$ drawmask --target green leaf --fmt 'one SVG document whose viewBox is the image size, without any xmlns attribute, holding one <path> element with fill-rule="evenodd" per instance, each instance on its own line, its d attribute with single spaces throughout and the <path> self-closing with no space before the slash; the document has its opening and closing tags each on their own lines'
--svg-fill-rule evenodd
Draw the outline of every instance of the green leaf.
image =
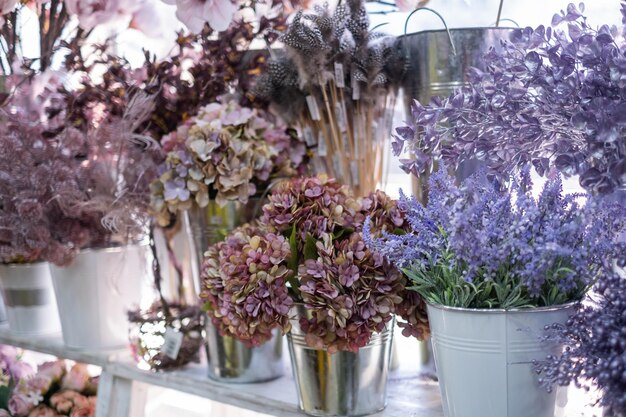
<svg viewBox="0 0 626 417">
<path fill-rule="evenodd" d="M 288 267 L 292 270 L 297 274 L 298 264 L 298 258 L 297 235 L 296 226 L 295 223 L 292 227 L 291 233 L 289 237 L 289 241 L 291 253 L 291 256 L 288 263 Z"/>
<path fill-rule="evenodd" d="M 0 409 L 8 410 L 8 404 L 10 397 L 11 393 L 11 389 L 7 386 L 1 386 L 0 389 Z"/>
<path fill-rule="evenodd" d="M 304 251 L 304 259 L 307 260 L 315 260 L 318 258 L 318 254 L 316 246 L 317 242 L 314 237 L 310 234 L 307 234 L 305 239 L 305 243 L 303 253 Z"/>
</svg>

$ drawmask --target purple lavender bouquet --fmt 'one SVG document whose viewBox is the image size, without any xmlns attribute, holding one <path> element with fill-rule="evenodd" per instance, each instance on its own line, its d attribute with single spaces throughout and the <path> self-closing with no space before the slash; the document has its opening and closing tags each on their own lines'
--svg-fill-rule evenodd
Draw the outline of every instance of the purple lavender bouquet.
<svg viewBox="0 0 626 417">
<path fill-rule="evenodd" d="M 605 407 L 605 417 L 622 417 L 626 416 L 626 324 L 626 278 L 616 273 L 610 273 L 600 277 L 594 288 L 595 292 L 590 295 L 590 303 L 579 306 L 579 311 L 564 324 L 553 324 L 547 331 L 546 339 L 557 342 L 565 347 L 562 356 L 550 356 L 545 360 L 533 363 L 540 376 L 540 381 L 550 392 L 554 385 L 567 385 L 573 382 L 576 386 L 588 389 L 593 385 L 597 386 L 601 393 L 599 404 Z"/>
<path fill-rule="evenodd" d="M 496 174 L 506 179 L 510 171 L 531 162 L 541 176 L 554 166 L 565 175 L 578 175 L 582 187 L 592 193 L 604 194 L 626 186 L 626 45 L 620 35 L 607 26 L 593 29 L 582 15 L 583 7 L 570 4 L 565 11 L 555 15 L 551 27 L 516 29 L 509 41 L 503 41 L 501 50 L 492 49 L 485 57 L 487 71 L 474 70 L 470 76 L 470 85 L 446 98 L 435 98 L 430 105 L 414 101 L 411 125 L 398 128 L 393 150 L 399 155 L 404 148 L 413 153 L 414 158 L 401 160 L 403 169 L 416 175 L 431 171 L 434 160 L 441 159 L 453 167 L 468 159 L 480 159 Z M 626 25 L 626 5 L 622 4 L 623 21 Z"/>
<path fill-rule="evenodd" d="M 610 272 L 603 261 L 612 258 L 625 258 L 626 244 L 617 239 L 626 229 L 626 214 L 622 206 L 592 199 L 581 205 L 576 201 L 585 195 L 563 195 L 560 175 L 552 173 L 537 200 L 531 194 L 530 168 L 526 167 L 520 176 L 512 179 L 511 191 L 501 190 L 483 172 L 467 179 L 460 187 L 442 168 L 431 176 L 428 203 L 425 207 L 414 198 L 401 197 L 398 207 L 405 211 L 410 228 L 408 233 L 401 235 L 387 234 L 381 239 L 374 239 L 366 226 L 365 236 L 369 247 L 387 258 L 413 281 L 413 288 L 429 303 L 466 308 L 525 308 L 557 305 L 581 300 L 591 285 L 600 277 Z"/>
</svg>

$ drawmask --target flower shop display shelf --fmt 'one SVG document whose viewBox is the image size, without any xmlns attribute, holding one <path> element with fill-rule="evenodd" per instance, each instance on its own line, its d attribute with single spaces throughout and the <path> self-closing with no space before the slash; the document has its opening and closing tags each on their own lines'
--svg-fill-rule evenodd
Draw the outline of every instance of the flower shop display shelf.
<svg viewBox="0 0 626 417">
<path fill-rule="evenodd" d="M 118 355 L 124 353 L 124 350 L 77 350 L 69 349 L 65 346 L 61 334 L 45 335 L 39 335 L 35 336 L 29 335 L 17 335 L 10 332 L 7 325 L 0 325 L 0 344 L 15 346 L 23 349 L 51 355 L 61 358 L 93 365 L 100 366 L 104 369 L 106 365 Z"/>
<path fill-rule="evenodd" d="M 214 381 L 207 377 L 207 367 L 206 363 L 189 365 L 183 369 L 169 372 L 156 373 L 138 369 L 129 356 L 126 360 L 113 362 L 107 368 L 108 374 L 112 375 L 114 388 L 111 399 L 114 403 L 117 395 L 125 395 L 132 382 L 137 382 L 155 385 L 199 396 L 214 401 L 278 417 L 302 417 L 306 415 L 298 410 L 295 382 L 291 374 L 291 370 L 287 369 L 286 376 L 268 382 L 248 384 L 228 384 Z M 443 417 L 440 393 L 436 382 L 414 375 L 396 374 L 392 373 L 388 384 L 388 404 L 384 411 L 371 415 L 375 417 L 397 417 L 401 416 L 422 417 Z M 130 414 L 119 414 L 112 410 L 107 414 L 98 414 L 97 417 L 131 417 Z M 133 413 L 132 417 L 142 417 L 144 416 Z"/>
</svg>

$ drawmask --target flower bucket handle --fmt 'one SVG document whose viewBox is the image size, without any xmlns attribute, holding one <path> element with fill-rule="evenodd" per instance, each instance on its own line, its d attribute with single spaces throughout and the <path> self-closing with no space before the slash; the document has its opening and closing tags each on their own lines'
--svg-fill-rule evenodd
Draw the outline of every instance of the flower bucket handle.
<svg viewBox="0 0 626 417">
<path fill-rule="evenodd" d="M 408 24 L 410 19 L 415 13 L 419 11 L 424 10 L 428 11 L 434 14 L 440 19 L 443 24 L 448 35 L 449 40 L 452 47 L 453 53 L 456 57 L 457 53 L 456 48 L 449 29 L 445 20 L 442 15 L 433 9 L 426 7 L 419 7 L 412 11 L 407 17 L 405 21 L 404 30 L 404 35 L 407 35 Z M 409 58 L 410 52 L 407 48 L 406 53 L 406 57 Z"/>
<path fill-rule="evenodd" d="M 520 26 L 518 22 L 512 19 L 508 18 L 503 18 L 505 19 L 500 19 L 499 22 L 494 22 L 488 26 L 493 27 L 500 27 L 499 24 L 499 23 L 504 22 L 510 22 L 514 24 L 517 28 L 520 28 Z"/>
</svg>

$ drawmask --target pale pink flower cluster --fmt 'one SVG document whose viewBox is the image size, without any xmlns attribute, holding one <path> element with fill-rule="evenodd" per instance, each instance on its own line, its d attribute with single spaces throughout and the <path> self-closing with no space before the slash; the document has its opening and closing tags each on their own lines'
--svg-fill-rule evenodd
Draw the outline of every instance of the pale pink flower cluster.
<svg viewBox="0 0 626 417">
<path fill-rule="evenodd" d="M 67 372 L 67 365 L 64 359 L 40 364 L 35 375 L 27 375 L 18 380 L 13 379 L 12 391 L 8 403 L 8 410 L 0 410 L 0 417 L 58 417 L 62 416 L 77 417 L 90 417 L 95 415 L 96 397 L 90 395 L 98 388 L 93 385 L 93 380 L 88 371 L 86 365 L 76 364 Z M 0 359 L 12 356 L 11 352 L 0 346 Z M 55 386 L 62 389 L 56 392 L 52 391 Z"/>
<path fill-rule="evenodd" d="M 204 27 L 205 23 L 209 24 L 211 28 L 218 32 L 225 31 L 230 25 L 239 6 L 236 1 L 230 0 L 162 0 L 166 3 L 171 4 L 175 4 L 177 8 L 176 15 L 180 21 L 186 25 L 191 32 L 200 33 Z"/>
<path fill-rule="evenodd" d="M 104 25 L 118 20 L 129 19 L 137 13 L 145 9 L 143 6 L 150 1 L 144 0 L 64 0 L 64 2 L 69 14 L 77 17 L 79 24 L 83 29 L 88 30 L 100 25 Z"/>
</svg>

